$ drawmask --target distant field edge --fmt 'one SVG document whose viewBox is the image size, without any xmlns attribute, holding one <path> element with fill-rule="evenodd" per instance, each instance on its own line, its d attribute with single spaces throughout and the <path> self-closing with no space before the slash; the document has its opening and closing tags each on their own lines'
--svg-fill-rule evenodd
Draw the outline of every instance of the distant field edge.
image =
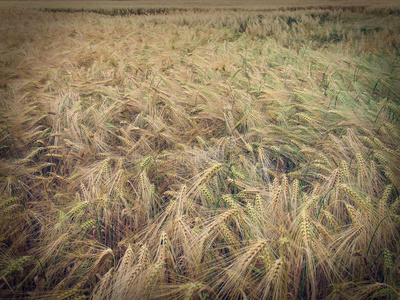
<svg viewBox="0 0 400 300">
<path fill-rule="evenodd" d="M 268 1 L 257 0 L 243 1 L 238 1 L 218 0 L 212 1 L 208 0 L 194 1 L 175 0 L 171 1 L 144 1 L 142 0 L 136 1 L 54 1 L 50 0 L 46 1 L 10 1 L 0 0 L 0 8 L 15 8 L 42 9 L 48 11 L 72 12 L 81 11 L 108 10 L 120 10 L 120 12 L 126 11 L 127 14 L 164 14 L 172 12 L 176 12 L 192 10 L 199 11 L 205 11 L 217 9 L 258 10 L 280 10 L 323 9 L 361 7 L 400 7 L 400 0 L 390 0 L 378 1 L 374 0 L 360 1 L 342 1 L 338 0 L 334 1 L 318 1 L 314 0 L 302 1 L 296 0 L 276 1 L 272 0 Z"/>
<path fill-rule="evenodd" d="M 41 11 L 54 13 L 61 12 L 65 13 L 88 12 L 101 14 L 105 15 L 116 16 L 139 15 L 166 15 L 176 13 L 192 12 L 196 13 L 200 13 L 212 11 L 246 11 L 250 12 L 252 11 L 257 12 L 288 11 L 326 10 L 333 10 L 331 11 L 339 10 L 355 12 L 364 12 L 365 10 L 372 9 L 377 12 L 380 11 L 387 11 L 387 14 L 396 15 L 400 15 L 400 7 L 395 8 L 395 7 L 390 8 L 361 6 L 332 6 L 327 5 L 323 6 L 306 6 L 270 8 L 251 9 L 237 8 L 203 8 L 199 7 L 189 8 L 45 8 L 39 8 Z"/>
</svg>

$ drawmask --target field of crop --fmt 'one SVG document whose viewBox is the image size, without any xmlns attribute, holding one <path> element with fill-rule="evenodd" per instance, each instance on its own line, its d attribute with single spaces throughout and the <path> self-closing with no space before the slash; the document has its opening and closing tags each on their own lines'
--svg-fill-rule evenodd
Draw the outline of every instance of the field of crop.
<svg viewBox="0 0 400 300">
<path fill-rule="evenodd" d="M 0 14 L 0 299 L 9 299 L 398 299 L 400 295 L 400 7 L 331 6 L 253 9 L 174 7 L 80 7 L 68 8 L 51 5 L 32 8 L 12 7 L 2 2 Z"/>
</svg>

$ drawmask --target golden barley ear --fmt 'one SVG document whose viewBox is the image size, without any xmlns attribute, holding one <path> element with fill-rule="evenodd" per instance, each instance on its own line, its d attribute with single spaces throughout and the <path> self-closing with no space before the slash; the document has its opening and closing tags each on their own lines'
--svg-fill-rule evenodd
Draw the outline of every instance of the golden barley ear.
<svg viewBox="0 0 400 300">
<path fill-rule="evenodd" d="M 115 270 L 113 266 L 101 279 L 99 283 L 96 286 L 91 296 L 91 299 L 95 300 L 106 299 L 112 299 L 114 280 L 115 282 L 115 276 L 114 278 Z"/>
<path fill-rule="evenodd" d="M 113 251 L 112 249 L 108 248 L 101 252 L 99 256 L 95 262 L 93 266 L 94 270 L 98 270 L 101 269 L 101 268 L 107 259 L 114 256 Z"/>
<path fill-rule="evenodd" d="M 122 258 L 116 270 L 116 281 L 120 281 L 129 271 L 132 266 L 133 260 L 133 251 L 131 246 L 129 245 Z"/>
<path fill-rule="evenodd" d="M 219 170 L 221 170 L 224 165 L 220 163 L 215 163 L 215 164 L 203 172 L 200 178 L 197 180 L 188 193 L 189 194 L 190 194 L 196 190 L 199 187 L 203 185 L 209 181 Z"/>
</svg>

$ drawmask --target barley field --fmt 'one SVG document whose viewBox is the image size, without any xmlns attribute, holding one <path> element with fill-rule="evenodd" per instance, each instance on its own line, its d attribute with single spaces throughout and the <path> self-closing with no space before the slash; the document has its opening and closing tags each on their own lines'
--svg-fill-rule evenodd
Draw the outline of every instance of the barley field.
<svg viewBox="0 0 400 300">
<path fill-rule="evenodd" d="M 158 6 L 152 0 L 145 5 L 123 2 L 81 3 L 0 1 L 0 299 L 333 299 L 400 299 L 400 3 L 327 2 L 318 6 L 314 0 L 298 6 L 294 0 L 282 8 L 272 1 L 269 6 L 255 0 L 248 8 L 223 0 L 200 6 L 176 0 L 175 5 Z"/>
</svg>

